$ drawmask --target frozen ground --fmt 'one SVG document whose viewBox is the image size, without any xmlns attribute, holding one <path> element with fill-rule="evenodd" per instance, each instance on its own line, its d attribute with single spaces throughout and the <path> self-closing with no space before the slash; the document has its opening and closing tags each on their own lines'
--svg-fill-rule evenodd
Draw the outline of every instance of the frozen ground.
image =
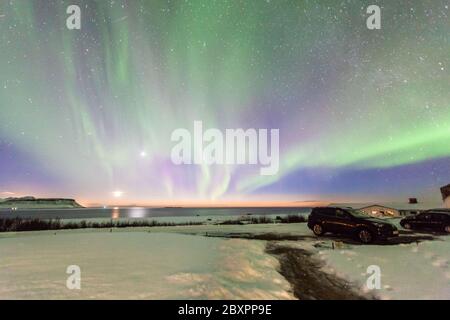
<svg viewBox="0 0 450 320">
<path fill-rule="evenodd" d="M 321 263 L 316 272 L 331 275 L 348 281 L 361 295 L 377 297 L 383 299 L 450 299 L 450 236 L 438 235 L 417 235 L 420 241 L 390 245 L 371 245 L 365 246 L 350 242 L 341 243 L 337 237 L 315 238 L 304 223 L 296 224 L 216 225 L 116 229 L 111 233 L 108 229 L 94 230 L 63 230 L 56 233 L 48 232 L 10 233 L 0 234 L 0 298 L 106 298 L 169 299 L 294 299 L 292 287 L 280 274 L 279 260 L 265 252 L 267 244 L 275 251 L 285 248 L 295 248 L 309 253 L 296 260 L 301 262 L 310 254 L 311 258 Z M 66 289 L 66 266 L 78 264 L 82 270 L 82 291 L 72 291 Z M 368 292 L 365 284 L 368 276 L 366 272 L 368 265 L 378 265 L 381 269 L 381 289 Z"/>
<path fill-rule="evenodd" d="M 74 232 L 68 231 L 55 234 L 48 232 L 38 232 L 6 235 L 0 238 L 0 299 L 143 299 L 289 299 L 293 298 L 289 292 L 289 284 L 276 270 L 278 262 L 275 258 L 264 253 L 264 242 L 238 239 L 226 239 L 199 237 L 188 235 L 161 233 L 149 233 L 145 231 L 123 232 Z M 66 268 L 70 265 L 78 265 L 81 269 L 81 290 L 67 290 L 66 285 Z"/>
<path fill-rule="evenodd" d="M 435 240 L 416 243 L 387 246 L 372 245 L 368 246 L 348 246 L 341 250 L 319 250 L 319 255 L 326 264 L 323 270 L 357 283 L 362 291 L 367 292 L 366 281 L 368 277 L 367 267 L 371 265 L 379 265 L 381 272 L 381 290 L 373 290 L 377 296 L 382 299 L 450 299 L 450 241 L 449 236 L 442 236 Z"/>
<path fill-rule="evenodd" d="M 288 241 L 276 241 L 278 245 L 290 246 L 307 250 L 313 253 L 313 257 L 320 260 L 325 264 L 321 270 L 353 283 L 363 295 L 368 294 L 374 295 L 381 299 L 450 299 L 450 235 L 410 234 L 403 234 L 401 238 L 416 236 L 420 241 L 409 243 L 401 243 L 393 245 L 363 245 L 348 243 L 341 243 L 338 238 L 315 238 L 304 222 L 300 224 L 254 225 L 238 226 L 197 226 L 193 228 L 179 227 L 160 228 L 167 232 L 172 231 L 213 235 L 227 234 L 247 238 L 271 239 L 266 235 L 271 234 L 278 240 L 276 235 L 282 235 L 281 239 L 287 239 Z M 367 267 L 371 265 L 378 265 L 381 270 L 381 289 L 368 290 L 366 284 L 368 276 Z M 399 226 L 398 221 L 391 221 Z M 332 250 L 332 242 L 336 244 Z M 299 238 L 292 242 L 292 238 Z M 434 240 L 425 240 L 430 237 Z"/>
</svg>

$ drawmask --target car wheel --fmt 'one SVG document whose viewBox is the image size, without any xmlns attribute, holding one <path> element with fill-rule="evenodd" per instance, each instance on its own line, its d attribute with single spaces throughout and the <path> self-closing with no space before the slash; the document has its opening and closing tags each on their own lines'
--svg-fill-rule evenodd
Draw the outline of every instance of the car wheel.
<svg viewBox="0 0 450 320">
<path fill-rule="evenodd" d="M 363 243 L 371 243 L 374 239 L 372 232 L 366 229 L 362 229 L 358 231 L 358 239 Z"/>
<path fill-rule="evenodd" d="M 404 226 L 405 229 L 411 229 L 411 225 L 409 223 L 405 223 Z"/>
<path fill-rule="evenodd" d="M 324 232 L 323 227 L 319 224 L 315 224 L 313 227 L 313 231 L 315 235 L 320 236 L 324 234 Z"/>
</svg>

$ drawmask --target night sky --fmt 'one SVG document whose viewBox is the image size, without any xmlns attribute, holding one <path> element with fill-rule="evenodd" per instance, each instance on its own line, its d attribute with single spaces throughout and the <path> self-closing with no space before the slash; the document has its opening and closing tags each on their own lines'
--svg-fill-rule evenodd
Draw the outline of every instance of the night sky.
<svg viewBox="0 0 450 320">
<path fill-rule="evenodd" d="M 401 201 L 412 195 L 424 200 L 440 200 L 439 187 L 450 182 L 450 2 L 437 0 L 393 1 L 331 1 L 235 0 L 111 1 L 1 0 L 0 5 L 0 197 L 30 195 L 78 198 L 86 203 L 200 201 L 290 200 Z M 224 130 L 228 128 L 255 128 L 280 129 L 280 171 L 276 176 L 260 176 L 259 166 L 189 165 L 176 166 L 170 160 L 171 132 L 178 128 L 192 129 L 194 120 L 202 120 L 204 126 Z M 366 7 L 375 3 L 382 8 L 381 30 L 368 30 L 366 26 Z M 71 3 L 81 6 L 81 30 L 67 30 L 66 9 Z"/>
</svg>

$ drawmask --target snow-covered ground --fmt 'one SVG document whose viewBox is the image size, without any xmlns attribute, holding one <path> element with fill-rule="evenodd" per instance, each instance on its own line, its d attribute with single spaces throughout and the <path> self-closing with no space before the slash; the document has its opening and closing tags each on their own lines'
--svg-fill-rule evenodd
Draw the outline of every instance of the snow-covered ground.
<svg viewBox="0 0 450 320">
<path fill-rule="evenodd" d="M 103 231 L 85 232 L 65 231 L 54 234 L 50 232 L 39 232 L 3 235 L 0 239 L 0 299 L 172 299 L 292 299 L 289 283 L 276 271 L 278 262 L 275 258 L 264 253 L 265 242 L 236 239 L 221 239 L 169 233 L 151 233 L 144 231 L 101 232 Z M 81 290 L 69 290 L 66 286 L 66 270 L 69 265 L 78 265 L 81 269 Z"/>
<path fill-rule="evenodd" d="M 321 250 L 318 255 L 326 264 L 324 271 L 332 273 L 356 283 L 364 293 L 368 291 L 366 283 L 369 276 L 366 269 L 371 265 L 380 266 L 381 276 L 381 286 L 380 290 L 374 289 L 374 293 L 382 299 L 450 299 L 450 236 L 443 236 L 436 240 L 409 244 L 379 246 L 381 245 L 359 246 L 346 245 L 342 250 Z"/>
<path fill-rule="evenodd" d="M 106 298 L 170 299 L 293 299 L 289 283 L 278 273 L 279 265 L 277 260 L 265 252 L 266 241 L 255 240 L 216 238 L 231 234 L 252 237 L 268 233 L 285 236 L 298 236 L 299 240 L 277 241 L 277 245 L 298 247 L 313 253 L 313 257 L 322 260 L 324 265 L 321 271 L 333 274 L 350 281 L 363 293 L 367 293 L 366 281 L 369 276 L 366 272 L 369 265 L 378 265 L 381 269 L 381 289 L 370 292 L 383 299 L 450 299 L 450 236 L 437 236 L 435 240 L 408 244 L 386 245 L 365 245 L 336 243 L 337 238 L 315 238 L 305 223 L 293 224 L 219 225 L 207 225 L 116 229 L 111 233 L 109 229 L 83 230 L 63 230 L 54 232 L 0 233 L 0 299 L 9 298 Z M 82 273 L 82 289 L 70 291 L 66 287 L 66 268 L 70 265 L 80 265 Z M 331 248 L 335 241 L 335 250 Z"/>
<path fill-rule="evenodd" d="M 307 237 L 299 241 L 284 241 L 285 245 L 296 246 L 314 252 L 316 257 L 325 263 L 323 270 L 350 281 L 359 287 L 362 293 L 368 293 L 366 282 L 369 275 L 366 268 L 374 264 L 381 268 L 381 289 L 374 289 L 373 294 L 382 299 L 450 299 L 450 235 L 436 236 L 435 240 L 393 245 L 368 245 L 338 244 L 341 248 L 332 249 L 331 243 L 338 239 L 328 238 L 315 238 L 304 222 L 299 224 L 277 224 L 216 226 L 212 225 L 189 227 L 164 227 L 159 229 L 165 232 L 177 232 L 199 234 L 208 234 L 235 233 L 255 235 L 269 233 Z M 399 226 L 399 219 L 390 221 Z"/>
</svg>

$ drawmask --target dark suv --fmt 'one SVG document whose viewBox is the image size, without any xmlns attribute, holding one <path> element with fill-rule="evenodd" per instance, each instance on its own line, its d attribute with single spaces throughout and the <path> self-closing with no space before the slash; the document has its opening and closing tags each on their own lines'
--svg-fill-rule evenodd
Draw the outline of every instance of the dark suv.
<svg viewBox="0 0 450 320">
<path fill-rule="evenodd" d="M 398 236 L 399 233 L 397 228 L 392 224 L 384 220 L 371 217 L 351 208 L 329 207 L 318 207 L 313 209 L 308 219 L 308 227 L 318 236 L 320 236 L 327 232 L 354 236 L 364 243 L 370 243 L 377 239 L 385 239 Z"/>
<path fill-rule="evenodd" d="M 448 233 L 450 233 L 450 209 L 432 209 L 418 214 L 415 216 L 409 216 L 401 220 L 400 225 L 406 229 L 426 229 L 438 231 Z"/>
</svg>

